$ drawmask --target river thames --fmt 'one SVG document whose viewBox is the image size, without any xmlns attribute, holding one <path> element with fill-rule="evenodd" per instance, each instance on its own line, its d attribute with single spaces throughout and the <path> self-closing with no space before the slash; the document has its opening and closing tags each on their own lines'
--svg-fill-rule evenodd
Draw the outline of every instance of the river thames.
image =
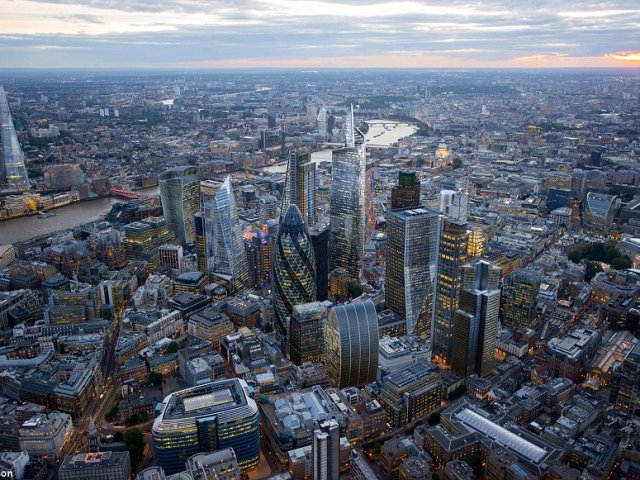
<svg viewBox="0 0 640 480">
<path fill-rule="evenodd" d="M 110 210 L 112 205 L 123 200 L 111 197 L 107 197 L 94 200 L 81 202 L 51 210 L 56 216 L 40 220 L 37 215 L 18 218 L 0 222 L 0 245 L 28 240 L 34 237 L 66 229 L 70 229 L 99 219 L 101 214 Z M 400 139 L 414 133 L 418 129 L 413 125 L 391 121 L 373 120 L 369 122 L 369 129 L 366 136 L 368 142 L 377 146 L 392 145 Z M 331 148 L 312 153 L 312 160 L 318 163 L 331 160 Z M 265 167 L 263 171 L 271 173 L 285 173 L 287 163 L 283 163 L 269 167 Z M 145 195 L 158 195 L 158 186 L 137 191 Z"/>
</svg>

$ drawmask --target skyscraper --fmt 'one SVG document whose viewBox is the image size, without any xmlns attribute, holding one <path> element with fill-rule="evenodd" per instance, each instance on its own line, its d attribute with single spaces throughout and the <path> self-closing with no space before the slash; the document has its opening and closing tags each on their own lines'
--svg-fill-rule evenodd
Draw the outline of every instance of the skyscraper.
<svg viewBox="0 0 640 480">
<path fill-rule="evenodd" d="M 318 429 L 314 430 L 314 434 L 312 447 L 313 457 L 313 480 L 339 480 L 340 460 L 339 456 L 340 450 L 340 430 L 338 422 L 334 419 L 321 422 Z"/>
<path fill-rule="evenodd" d="M 199 189 L 198 168 L 193 166 L 180 166 L 161 172 L 158 177 L 161 201 L 168 228 L 182 245 L 190 244 L 195 242 L 195 229 L 194 216 L 199 210 Z"/>
<path fill-rule="evenodd" d="M 504 306 L 503 319 L 503 325 L 518 328 L 531 328 L 536 317 L 538 296 L 542 279 L 542 273 L 538 270 L 533 268 L 517 269 L 507 277 L 503 291 Z"/>
<path fill-rule="evenodd" d="M 21 191 L 29 189 L 30 185 L 24 157 L 15 129 L 4 88 L 0 84 L 0 129 L 2 145 L 2 156 L 0 166 L 0 189 L 17 190 Z"/>
<path fill-rule="evenodd" d="M 391 209 L 416 207 L 420 205 L 420 182 L 417 178 L 416 171 L 400 171 L 399 173 L 398 184 L 392 188 L 391 195 Z"/>
<path fill-rule="evenodd" d="M 407 334 L 430 334 L 431 326 L 433 291 L 433 277 L 435 273 L 439 212 L 427 207 L 420 207 L 404 210 L 391 210 L 387 219 L 388 246 L 385 285 L 385 302 L 387 306 L 405 320 Z"/>
<path fill-rule="evenodd" d="M 200 211 L 194 215 L 194 227 L 197 261 L 198 270 L 202 272 L 207 272 L 207 257 L 206 253 L 205 230 L 204 212 Z"/>
<path fill-rule="evenodd" d="M 455 313 L 453 331 L 453 341 L 452 370 L 462 378 L 475 373 L 485 377 L 493 370 L 500 302 L 500 293 L 499 284 L 501 277 L 501 269 L 484 260 L 480 260 L 476 263 L 463 266 L 462 271 L 462 290 L 460 294 L 460 307 Z"/>
<path fill-rule="evenodd" d="M 468 194 L 461 190 L 442 190 L 440 193 L 440 211 L 449 218 L 460 221 L 466 221 L 468 213 Z"/>
<path fill-rule="evenodd" d="M 313 225 L 317 222 L 316 201 L 316 164 L 311 160 L 309 151 L 292 151 L 289 155 L 288 166 L 283 198 L 282 213 L 286 213 L 290 205 L 295 205 L 299 208 L 308 226 Z"/>
<path fill-rule="evenodd" d="M 256 403 L 251 397 L 247 383 L 240 379 L 231 379 L 217 381 L 171 393 L 164 399 L 161 410 L 153 424 L 152 431 L 153 447 L 155 464 L 163 468 L 169 475 L 183 470 L 187 458 L 199 452 L 211 452 L 230 447 L 234 450 L 240 468 L 244 473 L 258 465 L 260 453 L 259 413 Z"/>
<path fill-rule="evenodd" d="M 207 260 L 207 265 L 209 273 L 226 281 L 231 294 L 239 293 L 249 286 L 250 282 L 247 260 L 236 204 L 229 175 L 222 184 L 208 181 L 202 182 L 202 198 L 205 222 L 205 236 Z"/>
<path fill-rule="evenodd" d="M 338 388 L 364 385 L 375 380 L 377 375 L 378 361 L 378 326 L 377 315 L 374 303 L 370 300 L 339 305 L 329 310 L 325 334 L 327 371 L 330 377 L 333 378 Z"/>
<path fill-rule="evenodd" d="M 328 299 L 329 273 L 329 236 L 330 231 L 328 222 L 320 222 L 310 228 L 309 231 L 314 251 L 314 255 L 316 264 L 316 278 L 317 300 L 322 301 Z"/>
<path fill-rule="evenodd" d="M 434 361 L 449 366 L 451 365 L 452 351 L 452 332 L 455 312 L 458 308 L 458 304 L 461 285 L 460 270 L 466 261 L 467 255 L 467 223 L 447 218 L 443 220 L 440 237 L 436 283 L 434 324 L 432 338 L 432 350 Z"/>
<path fill-rule="evenodd" d="M 315 268 L 315 262 L 313 248 L 306 224 L 300 211 L 296 205 L 290 205 L 279 226 L 275 247 L 273 265 L 273 287 L 276 336 L 281 343 L 283 352 L 288 352 L 289 319 L 295 305 L 316 301 Z"/>
<path fill-rule="evenodd" d="M 326 108 L 322 107 L 319 112 L 317 117 L 318 129 L 319 134 L 325 139 L 327 138 L 328 128 L 328 118 Z"/>
<path fill-rule="evenodd" d="M 355 144 L 357 133 L 353 125 L 353 110 L 351 110 L 350 119 L 347 123 L 350 127 L 347 131 L 347 146 L 333 151 L 332 160 L 332 185 L 330 205 L 331 222 L 330 227 L 329 256 L 329 269 L 343 268 L 353 280 L 359 278 L 362 262 L 365 234 L 365 182 L 366 166 L 364 146 Z"/>
<path fill-rule="evenodd" d="M 326 307 L 320 302 L 311 302 L 311 303 L 296 305 L 290 320 L 289 353 L 290 360 L 297 365 L 301 365 L 306 362 L 322 363 L 325 358 L 325 350 L 324 335 L 327 313 Z"/>
</svg>

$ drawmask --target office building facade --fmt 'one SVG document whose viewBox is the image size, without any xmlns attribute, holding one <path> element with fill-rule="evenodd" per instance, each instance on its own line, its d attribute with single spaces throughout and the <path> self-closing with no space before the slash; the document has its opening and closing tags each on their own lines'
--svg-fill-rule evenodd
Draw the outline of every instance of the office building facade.
<svg viewBox="0 0 640 480">
<path fill-rule="evenodd" d="M 288 341 L 289 321 L 295 305 L 316 301 L 315 270 L 315 261 L 313 249 L 305 221 L 300 211 L 296 205 L 290 205 L 280 224 L 275 245 L 273 265 L 273 286 L 276 335 L 283 347 L 284 353 L 288 350 L 286 346 Z"/>
<path fill-rule="evenodd" d="M 158 178 L 162 206 L 168 228 L 182 245 L 195 243 L 195 229 L 194 216 L 199 210 L 199 189 L 198 168 L 191 166 L 181 166 L 159 173 Z"/>
<path fill-rule="evenodd" d="M 433 294 L 433 278 L 435 274 L 437 239 L 439 213 L 427 207 L 421 207 L 403 210 L 391 210 L 387 219 L 388 246 L 385 285 L 385 305 L 406 321 L 408 334 L 428 335 L 431 331 L 431 325 Z"/>
<path fill-rule="evenodd" d="M 364 385 L 375 380 L 377 375 L 379 346 L 378 337 L 378 326 L 377 315 L 374 303 L 370 300 L 335 306 L 329 310 L 325 336 L 328 375 L 332 377 L 339 388 Z"/>
<path fill-rule="evenodd" d="M 311 155 L 308 151 L 300 150 L 290 152 L 289 156 L 288 165 L 283 197 L 282 214 L 286 213 L 290 205 L 294 205 L 298 206 L 308 226 L 313 225 L 317 222 L 316 197 L 317 185 L 316 169 L 316 165 L 311 159 Z"/>
<path fill-rule="evenodd" d="M 249 271 L 235 198 L 232 189 L 230 176 L 227 176 L 223 183 L 211 185 L 203 182 L 202 188 L 207 191 L 202 196 L 205 221 L 205 236 L 207 260 L 207 265 L 209 273 L 226 281 L 231 294 L 240 293 L 250 285 Z"/>
<path fill-rule="evenodd" d="M 454 316 L 452 370 L 461 377 L 466 377 L 475 373 L 481 376 L 487 376 L 492 372 L 497 341 L 497 330 L 499 318 L 501 269 L 488 262 L 481 260 L 476 263 L 465 265 L 462 269 L 462 290 L 460 294 L 460 308 L 456 311 Z"/>
<path fill-rule="evenodd" d="M 542 279 L 542 274 L 539 270 L 532 268 L 514 270 L 507 278 L 504 285 L 503 292 L 504 309 L 503 314 L 503 325 L 516 328 L 532 328 L 536 319 L 538 300 L 538 296 Z"/>
<path fill-rule="evenodd" d="M 332 156 L 332 185 L 330 205 L 331 220 L 330 227 L 329 254 L 329 271 L 339 268 L 345 269 L 352 279 L 358 279 L 362 265 L 363 252 L 365 237 L 365 182 L 366 166 L 364 149 L 361 145 L 356 146 L 354 138 L 351 146 L 334 150 Z M 352 131 L 350 137 L 354 137 Z"/>
<path fill-rule="evenodd" d="M 391 208 L 396 209 L 416 207 L 420 206 L 420 191 L 421 185 L 418 179 L 415 171 L 399 171 L 398 185 L 394 186 L 391 191 Z"/>
<path fill-rule="evenodd" d="M 433 360 L 445 366 L 451 366 L 452 346 L 452 339 L 454 316 L 457 309 L 461 287 L 461 267 L 466 263 L 467 253 L 467 223 L 447 218 L 443 220 L 441 230 L 438 254 L 438 264 L 436 282 L 434 318 L 432 337 Z"/>
<path fill-rule="evenodd" d="M 230 447 L 234 450 L 240 469 L 245 473 L 258 465 L 260 453 L 259 414 L 256 403 L 251 397 L 247 383 L 240 379 L 218 381 L 172 393 L 165 398 L 160 412 L 153 424 L 152 433 L 155 464 L 164 469 L 169 475 L 183 470 L 186 459 L 199 452 L 211 452 Z"/>
<path fill-rule="evenodd" d="M 294 305 L 293 312 L 290 322 L 289 345 L 289 357 L 291 361 L 297 365 L 301 365 L 306 362 L 320 363 L 325 361 L 325 352 L 324 333 L 327 316 L 327 309 L 321 302 L 312 302 L 306 304 Z"/>
<path fill-rule="evenodd" d="M 332 419 L 321 423 L 314 433 L 312 448 L 313 456 L 313 476 L 314 480 L 338 480 L 340 471 L 340 429 L 337 421 Z"/>
</svg>

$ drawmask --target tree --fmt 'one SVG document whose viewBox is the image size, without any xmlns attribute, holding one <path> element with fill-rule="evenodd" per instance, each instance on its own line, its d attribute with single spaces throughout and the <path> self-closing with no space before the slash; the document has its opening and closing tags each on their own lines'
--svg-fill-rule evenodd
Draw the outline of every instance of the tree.
<svg viewBox="0 0 640 480">
<path fill-rule="evenodd" d="M 156 387 L 160 386 L 162 383 L 163 378 L 161 373 L 155 372 L 151 372 L 148 377 L 148 383 L 153 386 Z"/>
<path fill-rule="evenodd" d="M 364 291 L 363 286 L 358 282 L 354 281 L 350 281 L 349 283 L 348 281 L 347 287 L 348 293 L 350 298 L 356 298 L 360 296 Z"/>
<path fill-rule="evenodd" d="M 143 458 L 144 454 L 145 442 L 144 436 L 142 432 L 139 428 L 132 428 L 124 432 L 124 441 L 130 454 L 132 467 L 135 465 L 134 470 Z"/>
<path fill-rule="evenodd" d="M 589 281 L 598 273 L 603 271 L 603 270 L 602 266 L 597 262 L 593 261 L 586 260 L 588 261 L 585 261 L 586 269 L 585 276 L 585 280 Z"/>
<path fill-rule="evenodd" d="M 177 353 L 179 349 L 179 345 L 177 342 L 173 341 L 172 341 L 167 348 L 166 351 L 169 354 Z"/>
<path fill-rule="evenodd" d="M 117 416 L 119 411 L 117 405 L 114 405 L 107 413 L 105 416 L 105 419 L 110 422 L 112 422 Z"/>
<path fill-rule="evenodd" d="M 463 163 L 461 159 L 459 158 L 455 158 L 453 161 L 452 166 L 454 170 L 457 169 L 461 168 L 463 167 Z"/>
</svg>

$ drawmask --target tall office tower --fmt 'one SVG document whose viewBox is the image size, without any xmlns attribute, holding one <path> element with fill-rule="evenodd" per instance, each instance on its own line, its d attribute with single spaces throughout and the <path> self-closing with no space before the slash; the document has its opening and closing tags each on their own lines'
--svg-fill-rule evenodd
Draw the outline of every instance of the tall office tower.
<svg viewBox="0 0 640 480">
<path fill-rule="evenodd" d="M 301 365 L 306 362 L 320 363 L 325 361 L 325 352 L 324 333 L 327 315 L 327 308 L 320 302 L 313 302 L 294 306 L 293 312 L 290 322 L 289 349 L 289 357 L 291 361 L 297 365 Z"/>
<path fill-rule="evenodd" d="M 272 283 L 273 281 L 274 308 L 276 332 L 276 337 L 280 342 L 283 353 L 288 351 L 289 319 L 295 305 L 316 301 L 315 268 L 315 262 L 313 249 L 306 224 L 300 211 L 296 205 L 291 205 L 284 216 L 278 230 L 274 253 Z"/>
<path fill-rule="evenodd" d="M 621 363 L 614 369 L 611 396 L 610 401 L 618 408 L 624 409 L 634 415 L 640 414 L 640 343 L 636 343 L 631 349 Z"/>
<path fill-rule="evenodd" d="M 260 446 L 259 413 L 256 403 L 252 398 L 247 383 L 240 379 L 224 379 L 174 392 L 164 399 L 160 412 L 153 424 L 152 435 L 155 464 L 163 468 L 167 474 L 183 471 L 186 459 L 199 452 L 212 452 L 232 446 L 241 470 L 245 473 L 258 465 L 260 460 Z"/>
<path fill-rule="evenodd" d="M 433 295 L 433 277 L 435 273 L 439 212 L 427 207 L 420 207 L 404 210 L 391 210 L 387 218 L 387 231 L 388 239 L 385 287 L 385 305 L 405 320 L 407 333 L 414 335 L 429 335 L 431 330 Z"/>
<path fill-rule="evenodd" d="M 320 424 L 318 429 L 314 430 L 314 434 L 312 447 L 313 459 L 313 480 L 338 480 L 340 471 L 340 430 L 338 422 L 334 419 L 324 421 Z"/>
<path fill-rule="evenodd" d="M 348 272 L 349 276 L 353 279 L 359 279 L 361 269 L 365 236 L 365 184 L 366 164 L 364 148 L 364 144 L 357 144 L 356 139 L 363 135 L 353 127 L 353 107 L 348 118 L 347 146 L 333 151 L 332 160 L 332 184 L 330 209 L 329 271 L 340 268 Z"/>
<path fill-rule="evenodd" d="M 449 218 L 460 221 L 466 221 L 468 213 L 468 194 L 461 190 L 456 191 L 452 190 L 442 190 L 440 193 L 440 211 Z"/>
<path fill-rule="evenodd" d="M 329 310 L 325 334 L 327 372 L 338 388 L 345 388 L 351 386 L 360 386 L 372 382 L 376 379 L 378 366 L 378 324 L 377 315 L 374 303 L 370 300 L 339 305 Z"/>
<path fill-rule="evenodd" d="M 200 194 L 199 189 L 198 168 L 193 166 L 181 166 L 170 169 L 159 174 L 158 178 L 159 182 L 161 202 L 168 228 L 182 245 L 195 243 L 195 225 L 193 219 L 195 214 L 200 210 L 199 205 Z"/>
<path fill-rule="evenodd" d="M 537 308 L 538 296 L 542 279 L 542 275 L 541 271 L 533 268 L 525 268 L 514 271 L 506 279 L 503 290 L 504 307 L 503 318 L 503 324 L 506 326 L 525 329 L 533 327 L 537 312 Z"/>
<path fill-rule="evenodd" d="M 200 211 L 194 215 L 194 224 L 195 240 L 197 259 L 197 263 L 198 271 L 207 272 L 207 259 L 206 252 L 205 229 L 204 212 Z"/>
<path fill-rule="evenodd" d="M 467 255 L 467 223 L 447 218 L 443 220 L 441 229 L 436 282 L 432 351 L 434 361 L 443 365 L 450 366 L 452 357 L 452 335 L 454 315 L 458 307 L 459 296 L 461 287 L 461 267 L 466 263 Z"/>
<path fill-rule="evenodd" d="M 244 232 L 244 242 L 247 255 L 250 278 L 255 288 L 262 288 L 271 284 L 272 264 L 272 239 L 271 235 L 261 230 L 249 232 Z"/>
<path fill-rule="evenodd" d="M 317 222 L 316 201 L 316 164 L 310 158 L 310 153 L 307 151 L 293 151 L 289 153 L 289 158 L 281 211 L 283 215 L 287 212 L 290 205 L 297 205 L 308 225 L 313 225 Z"/>
<path fill-rule="evenodd" d="M 261 225 L 263 225 L 270 219 L 278 219 L 278 200 L 274 196 L 269 194 L 265 194 L 258 198 L 258 208 L 257 206 L 259 220 Z"/>
<path fill-rule="evenodd" d="M 499 317 L 500 299 L 500 291 L 499 284 L 502 274 L 501 269 L 484 260 L 480 260 L 474 264 L 468 264 L 462 267 L 462 290 L 460 294 L 460 307 L 455 313 L 455 319 L 453 329 L 453 343 L 452 370 L 461 377 L 466 377 L 474 373 L 484 376 L 491 374 L 494 363 L 494 357 L 497 340 L 497 330 Z"/>
<path fill-rule="evenodd" d="M 129 260 L 148 261 L 150 270 L 159 266 L 159 247 L 162 245 L 171 241 L 172 237 L 167 227 L 165 219 L 161 217 L 149 217 L 140 221 L 134 222 L 125 226 L 125 238 L 123 242 L 127 259 Z"/>
<path fill-rule="evenodd" d="M 328 299 L 329 274 L 329 244 L 330 230 L 328 222 L 320 222 L 309 229 L 310 236 L 313 247 L 316 266 L 316 297 L 318 301 L 323 301 Z"/>
<path fill-rule="evenodd" d="M 482 229 L 478 227 L 473 227 L 468 229 L 468 234 L 467 257 L 469 261 L 480 257 L 484 254 L 485 250 L 485 241 L 484 234 Z"/>
<path fill-rule="evenodd" d="M 400 171 L 399 174 L 398 184 L 392 188 L 391 195 L 391 209 L 417 207 L 420 203 L 420 182 L 417 178 L 416 171 Z"/>
<path fill-rule="evenodd" d="M 328 117 L 327 112 L 325 107 L 322 107 L 319 112 L 317 117 L 318 129 L 319 134 L 321 135 L 323 139 L 327 139 L 328 127 Z"/>
<path fill-rule="evenodd" d="M 590 228 L 605 236 L 612 228 L 615 214 L 620 204 L 620 199 L 616 196 L 592 192 L 587 192 L 586 199 L 584 205 L 584 211 L 583 222 L 584 226 Z"/>
<path fill-rule="evenodd" d="M 2 156 L 0 166 L 0 189 L 15 190 L 21 191 L 29 189 L 30 184 L 22 150 L 18 140 L 5 91 L 2 85 L 0 85 L 0 125 L 2 148 Z"/>
<path fill-rule="evenodd" d="M 202 197 L 204 212 L 207 264 L 208 272 L 213 275 L 225 280 L 228 285 L 229 293 L 234 294 L 241 292 L 250 285 L 248 264 L 234 195 L 229 175 L 221 185 L 213 182 L 203 182 L 203 193 Z"/>
</svg>

